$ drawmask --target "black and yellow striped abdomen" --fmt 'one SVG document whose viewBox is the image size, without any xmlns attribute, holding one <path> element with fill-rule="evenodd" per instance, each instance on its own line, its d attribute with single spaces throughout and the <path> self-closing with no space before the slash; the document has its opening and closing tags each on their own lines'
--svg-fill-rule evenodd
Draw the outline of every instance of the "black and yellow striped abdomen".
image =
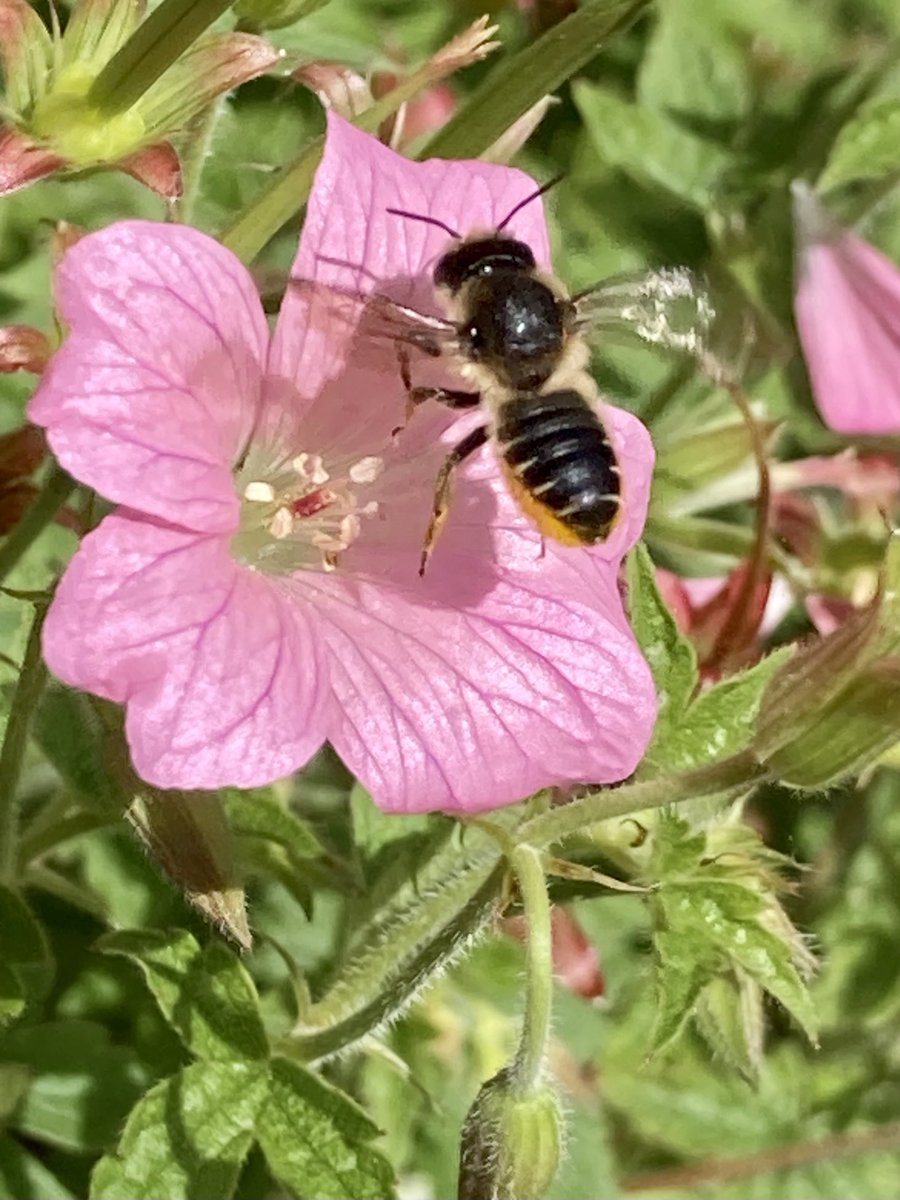
<svg viewBox="0 0 900 1200">
<path fill-rule="evenodd" d="M 517 394 L 502 405 L 497 416 L 495 431 L 498 452 L 514 497 L 543 533 L 566 544 L 592 544 L 607 539 L 621 511 L 621 486 L 619 470 L 609 437 L 594 409 L 577 390 L 567 389 L 545 394 Z"/>
</svg>

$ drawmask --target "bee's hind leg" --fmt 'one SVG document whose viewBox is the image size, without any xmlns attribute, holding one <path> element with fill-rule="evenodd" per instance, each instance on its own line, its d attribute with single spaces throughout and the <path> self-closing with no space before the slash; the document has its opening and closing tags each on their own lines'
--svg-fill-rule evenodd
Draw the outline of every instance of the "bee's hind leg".
<svg viewBox="0 0 900 1200">
<path fill-rule="evenodd" d="M 423 576 L 436 541 L 446 518 L 450 499 L 453 472 L 463 461 L 486 443 L 488 436 L 488 426 L 482 425 L 473 430 L 452 450 L 443 463 L 436 479 L 432 513 L 427 530 L 420 560 L 419 575 Z"/>
</svg>

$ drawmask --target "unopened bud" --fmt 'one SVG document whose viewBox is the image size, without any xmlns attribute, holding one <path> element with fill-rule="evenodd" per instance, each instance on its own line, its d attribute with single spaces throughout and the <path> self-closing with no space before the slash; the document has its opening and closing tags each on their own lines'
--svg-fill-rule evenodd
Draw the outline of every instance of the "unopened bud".
<svg viewBox="0 0 900 1200">
<path fill-rule="evenodd" d="M 47 447 L 44 431 L 33 425 L 27 424 L 0 436 L 0 484 L 23 479 L 32 474 L 42 462 L 47 452 Z M 0 347 L 0 357 L 2 357 L 2 347 Z"/>
<path fill-rule="evenodd" d="M 889 540 L 880 593 L 866 610 L 858 613 L 828 636 L 803 648 L 774 676 L 761 701 L 753 752 L 783 782 L 802 788 L 820 788 L 865 768 L 900 738 L 900 534 Z"/>
<path fill-rule="evenodd" d="M 0 326 L 0 373 L 22 370 L 39 375 L 43 370 L 51 354 L 51 349 L 48 339 L 41 331 L 25 325 Z"/>
<path fill-rule="evenodd" d="M 187 900 L 243 948 L 248 950 L 253 942 L 247 920 L 243 891 L 238 882 L 231 834 L 220 796 L 212 792 L 163 791 L 141 784 L 127 814 L 132 827 L 147 850 L 174 882 L 182 889 Z"/>
<path fill-rule="evenodd" d="M 461 1142 L 458 1200 L 540 1200 L 551 1184 L 558 1168 L 562 1138 L 562 1121 L 559 1103 L 553 1090 L 545 1084 L 521 1091 L 513 1067 L 506 1067 L 483 1085 L 465 1121 Z"/>
</svg>

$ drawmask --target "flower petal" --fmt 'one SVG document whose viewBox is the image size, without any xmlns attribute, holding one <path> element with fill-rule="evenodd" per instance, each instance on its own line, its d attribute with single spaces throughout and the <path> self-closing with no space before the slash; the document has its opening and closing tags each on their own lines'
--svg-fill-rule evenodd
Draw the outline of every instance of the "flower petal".
<svg viewBox="0 0 900 1200">
<path fill-rule="evenodd" d="M 359 291 L 386 290 L 392 297 L 426 311 L 436 311 L 430 273 L 449 236 L 433 226 L 390 214 L 391 207 L 435 218 L 462 232 L 497 226 L 517 203 L 536 191 L 535 181 L 520 171 L 478 161 L 407 160 L 330 111 L 324 156 L 318 169 L 292 274 L 298 278 Z M 342 355 L 335 350 L 334 328 L 308 328 L 306 299 L 289 291 L 282 307 L 270 354 L 270 372 L 294 383 L 308 403 L 343 364 L 347 352 L 346 337 Z M 509 231 L 529 244 L 541 264 L 549 263 L 549 248 L 542 204 L 536 199 L 511 220 Z M 370 385 L 353 398 L 353 412 L 340 408 L 342 421 L 364 420 L 374 407 L 384 411 L 384 395 Z M 393 390 L 400 396 L 395 359 L 392 372 Z"/>
<path fill-rule="evenodd" d="M 799 274 L 794 309 L 816 403 L 825 422 L 837 432 L 848 434 L 887 434 L 900 431 L 900 268 L 861 238 L 835 225 L 823 210 L 813 192 L 798 183 L 794 187 L 799 249 Z"/>
<path fill-rule="evenodd" d="M 161 787 L 200 788 L 261 786 L 301 766 L 323 742 L 330 713 L 330 697 L 321 667 L 321 653 L 306 609 L 292 602 L 267 578 L 238 567 L 229 554 L 227 539 L 183 531 L 122 512 L 111 515 L 83 542 L 57 590 L 44 630 L 44 652 L 49 668 L 66 682 L 127 705 L 127 734 L 136 769 L 143 778 Z"/>
<path fill-rule="evenodd" d="M 234 530 L 239 512 L 230 467 L 246 442 L 258 408 L 268 329 L 250 275 L 230 253 L 202 232 L 180 226 L 128 220 L 83 238 L 68 251 L 58 272 L 58 303 L 72 333 L 50 364 L 29 406 L 30 419 L 47 428 L 51 447 L 68 471 L 106 496 L 134 509 L 195 530 L 218 532 Z"/>
<path fill-rule="evenodd" d="M 470 609 L 449 609 L 412 587 L 403 591 L 336 577 L 310 576 L 303 588 L 316 599 L 330 661 L 330 676 L 339 709 L 328 736 L 345 762 L 369 789 L 379 807 L 387 811 L 482 810 L 520 800 L 541 787 L 587 781 L 610 782 L 630 775 L 642 756 L 653 727 L 656 706 L 652 676 L 626 624 L 612 569 L 583 554 L 589 571 L 563 580 L 552 568 L 502 579 Z"/>
</svg>

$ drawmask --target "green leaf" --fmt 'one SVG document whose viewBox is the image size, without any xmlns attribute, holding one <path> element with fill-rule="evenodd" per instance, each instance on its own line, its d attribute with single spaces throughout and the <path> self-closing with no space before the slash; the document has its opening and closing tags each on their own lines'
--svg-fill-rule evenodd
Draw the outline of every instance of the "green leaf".
<svg viewBox="0 0 900 1200">
<path fill-rule="evenodd" d="M 76 1200 L 76 1195 L 67 1188 L 47 1168 L 41 1161 L 23 1148 L 20 1143 L 8 1137 L 0 1135 L 0 1200 Z"/>
<path fill-rule="evenodd" d="M 523 50 L 500 64 L 470 98 L 467 104 L 427 143 L 422 155 L 448 158 L 474 157 L 486 150 L 519 118 L 544 96 L 552 93 L 602 51 L 611 38 L 628 28 L 648 5 L 648 0 L 592 0 L 558 23 Z"/>
<path fill-rule="evenodd" d="M 696 1001 L 695 1014 L 697 1027 L 715 1055 L 738 1072 L 753 1086 L 757 1084 L 763 1059 L 763 1042 L 764 1020 L 762 987 L 741 970 L 732 976 L 720 976 L 707 982 Z"/>
<path fill-rule="evenodd" d="M 734 754 L 748 746 L 754 734 L 756 718 L 762 696 L 772 677 L 784 664 L 792 651 L 786 647 L 771 654 L 747 670 L 726 679 L 703 692 L 691 703 L 677 724 L 668 722 L 656 733 L 648 757 L 648 766 L 654 774 L 662 770 L 681 771 Z M 648 768 L 642 765 L 642 778 Z"/>
<path fill-rule="evenodd" d="M 31 1138 L 77 1152 L 102 1148 L 113 1140 L 127 1111 L 139 1095 L 144 1079 L 132 1048 L 112 1044 L 105 1028 L 92 1022 L 71 1020 L 13 1029 L 0 1046 L 0 1060 L 28 1068 L 32 1080 L 10 1124 Z"/>
<path fill-rule="evenodd" d="M 876 100 L 861 107 L 841 131 L 833 147 L 825 169 L 818 182 L 818 188 L 824 192 L 860 180 L 880 180 L 900 171 L 900 96 Z"/>
<path fill-rule="evenodd" d="M 160 1009 L 192 1054 L 201 1059 L 220 1061 L 264 1058 L 268 1052 L 268 1044 L 259 1011 L 256 990 L 251 978 L 233 952 L 219 941 L 211 941 L 203 950 L 191 934 L 183 930 L 161 931 L 117 931 L 100 939 L 97 947 L 107 953 L 124 955 L 134 960 L 141 969 Z"/>
<path fill-rule="evenodd" d="M 322 845 L 310 825 L 278 800 L 267 790 L 240 791 L 236 789 L 229 789 L 221 795 L 228 820 L 234 833 L 261 837 L 276 843 L 284 848 L 297 863 L 305 858 L 316 858 L 324 853 Z"/>
<path fill-rule="evenodd" d="M 705 879 L 690 883 L 666 884 L 657 895 L 669 937 L 679 936 L 682 940 L 680 954 L 689 953 L 693 947 L 699 948 L 702 962 L 708 962 L 712 948 L 721 956 L 723 965 L 731 963 L 739 967 L 782 1004 L 811 1040 L 815 1041 L 817 1018 L 808 990 L 794 963 L 791 946 L 763 925 L 766 902 L 762 895 L 739 883 Z"/>
<path fill-rule="evenodd" d="M 43 929 L 20 896 L 9 888 L 0 885 L 0 1027 L 21 1015 L 28 1001 L 41 999 L 48 992 L 53 976 L 53 962 Z"/>
<path fill-rule="evenodd" d="M 0 1028 L 18 1019 L 25 1010 L 26 1002 L 22 986 L 18 978 L 11 968 L 4 963 L 0 962 Z"/>
<path fill-rule="evenodd" d="M 5 1126 L 27 1090 L 30 1082 L 30 1070 L 26 1065 L 14 1064 L 0 1064 L 0 1126 Z"/>
<path fill-rule="evenodd" d="M 701 939 L 695 947 L 683 934 L 672 931 L 661 931 L 654 936 L 654 943 L 659 960 L 656 980 L 657 1006 L 650 1042 L 651 1054 L 662 1052 L 678 1038 L 693 1013 L 693 1008 L 704 984 L 704 976 L 701 968 L 708 949 Z"/>
<path fill-rule="evenodd" d="M 628 556 L 626 572 L 630 621 L 636 638 L 649 664 L 656 687 L 659 707 L 655 738 L 663 736 L 669 729 L 677 727 L 699 680 L 694 646 L 679 630 L 674 617 L 663 600 L 657 585 L 654 564 L 645 545 L 639 542 Z"/>
<path fill-rule="evenodd" d="M 585 123 L 585 127 L 597 152 L 605 163 L 617 167 L 638 182 L 661 190 L 685 204 L 702 212 L 713 206 L 719 183 L 729 163 L 727 153 L 715 145 L 685 131 L 660 112 L 628 102 L 604 87 L 580 81 L 573 84 L 573 97 Z"/>
<path fill-rule="evenodd" d="M 89 1200 L 197 1200 L 201 1197 L 228 1200 L 235 1188 L 240 1168 L 253 1142 L 254 1131 L 266 1093 L 265 1069 L 259 1064 L 232 1062 L 198 1062 L 152 1088 L 136 1105 L 129 1116 L 115 1155 L 102 1158 L 93 1173 Z"/>
<path fill-rule="evenodd" d="M 657 20 L 642 60 L 637 83 L 639 101 L 674 116 L 703 121 L 716 127 L 722 136 L 727 136 L 728 127 L 748 114 L 753 98 L 749 55 L 728 25 L 728 9 L 712 0 L 669 0 L 656 8 Z"/>
<path fill-rule="evenodd" d="M 130 800 L 113 781 L 105 755 L 109 735 L 86 695 L 53 682 L 46 690 L 36 714 L 33 726 L 33 736 L 49 761 L 67 785 L 92 807 L 104 814 L 119 815 Z"/>
<path fill-rule="evenodd" d="M 429 828 L 429 817 L 423 814 L 386 814 L 379 809 L 364 786 L 355 782 L 350 795 L 350 802 L 355 845 L 368 857 L 373 856 L 384 847 L 412 833 L 421 833 Z"/>
<path fill-rule="evenodd" d="M 259 1141 L 273 1174 L 299 1196 L 314 1197 L 318 1200 L 385 1200 L 394 1195 L 394 1172 L 390 1163 L 368 1144 L 379 1130 L 351 1099 L 299 1065 L 284 1059 L 277 1059 L 272 1062 L 268 1096 L 260 1114 L 258 1133 Z"/>
</svg>

